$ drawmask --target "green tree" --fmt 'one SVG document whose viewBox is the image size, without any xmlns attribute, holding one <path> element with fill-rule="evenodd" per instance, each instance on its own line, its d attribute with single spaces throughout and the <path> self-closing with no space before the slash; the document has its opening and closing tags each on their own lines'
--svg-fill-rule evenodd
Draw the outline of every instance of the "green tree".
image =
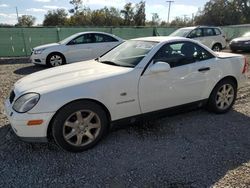
<svg viewBox="0 0 250 188">
<path fill-rule="evenodd" d="M 123 20 L 122 20 L 120 11 L 114 7 L 110 7 L 110 8 L 105 7 L 102 9 L 100 9 L 101 13 L 100 15 L 103 15 L 104 19 L 104 21 L 103 25 L 108 26 L 116 26 L 121 25 Z"/>
<path fill-rule="evenodd" d="M 64 10 L 66 9 L 58 9 L 56 10 L 49 10 L 45 16 L 45 18 L 43 22 L 43 25 L 46 26 L 59 26 L 66 25 L 67 23 L 67 17 L 68 15 L 66 11 Z"/>
<path fill-rule="evenodd" d="M 103 9 L 98 9 L 100 10 L 96 10 L 92 11 L 91 16 L 91 23 L 96 26 L 101 26 L 105 25 L 105 20 L 106 22 L 105 17 L 105 13 Z"/>
<path fill-rule="evenodd" d="M 152 13 L 152 20 L 147 22 L 146 25 L 151 26 L 158 26 L 160 22 L 160 19 L 158 13 Z"/>
<path fill-rule="evenodd" d="M 195 18 L 195 23 L 201 25 L 226 25 L 241 24 L 246 23 L 250 21 L 248 14 L 250 17 L 249 1 L 243 0 L 210 0 L 210 1 L 206 3 L 203 9 L 199 11 L 197 16 Z"/>
<path fill-rule="evenodd" d="M 69 11 L 71 13 L 75 13 L 79 12 L 82 7 L 82 2 L 83 4 L 82 0 L 70 0 L 70 2 L 69 3 L 73 5 L 74 8 Z"/>
<path fill-rule="evenodd" d="M 23 15 L 20 17 L 18 17 L 18 23 L 15 25 L 20 26 L 27 26 L 29 27 L 34 25 L 36 18 L 34 16 L 30 15 Z"/>
<path fill-rule="evenodd" d="M 134 14 L 134 22 L 136 26 L 144 26 L 145 24 L 146 19 L 145 8 L 145 1 L 141 1 L 137 4 L 136 5 L 136 10 Z"/>
<path fill-rule="evenodd" d="M 234 5 L 235 3 L 235 7 L 241 14 L 242 12 L 243 18 L 243 23 L 249 23 L 250 21 L 250 1 L 248 0 L 233 0 Z"/>
<path fill-rule="evenodd" d="M 126 3 L 123 10 L 121 10 L 121 14 L 122 13 L 124 18 L 124 22 L 123 24 L 127 26 L 132 25 L 133 25 L 134 9 L 132 5 L 132 3 Z"/>
<path fill-rule="evenodd" d="M 178 26 L 176 27 L 180 27 L 191 26 L 192 24 L 192 20 L 189 18 L 185 16 L 183 17 L 176 17 L 175 19 L 171 21 L 170 26 L 174 27 Z"/>
<path fill-rule="evenodd" d="M 69 22 L 68 20 L 68 25 L 81 26 L 85 26 L 92 25 L 91 18 L 92 20 L 92 10 L 91 12 L 90 8 L 85 7 L 80 11 L 79 11 L 70 17 Z"/>
</svg>

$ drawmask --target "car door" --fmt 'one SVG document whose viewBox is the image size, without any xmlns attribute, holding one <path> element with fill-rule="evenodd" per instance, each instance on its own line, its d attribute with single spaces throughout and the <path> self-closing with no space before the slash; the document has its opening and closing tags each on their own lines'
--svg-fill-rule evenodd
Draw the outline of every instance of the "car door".
<svg viewBox="0 0 250 188">
<path fill-rule="evenodd" d="M 205 45 L 206 41 L 203 34 L 203 29 L 202 28 L 199 28 L 195 29 L 189 33 L 190 34 L 186 37 L 191 38 L 200 42 Z"/>
<path fill-rule="evenodd" d="M 156 53 L 145 72 L 141 77 L 139 83 L 139 96 L 141 109 L 143 113 L 159 110 L 189 103 L 201 100 L 207 95 L 206 91 L 206 85 L 209 80 L 209 63 L 213 61 L 214 56 L 196 44 L 189 42 L 175 42 L 177 43 L 166 44 Z M 149 68 L 159 61 L 168 63 L 171 68 L 169 72 L 152 73 Z"/>
<path fill-rule="evenodd" d="M 93 34 L 95 37 L 95 43 L 93 45 L 95 50 L 93 50 L 93 58 L 99 57 L 119 44 L 120 44 L 120 41 L 119 41 L 115 38 L 111 36 L 100 33 L 97 33 Z"/>
<path fill-rule="evenodd" d="M 212 48 L 214 44 L 219 42 L 217 39 L 216 35 L 213 28 L 203 28 L 203 32 L 204 38 L 203 36 L 204 41 L 203 44 L 207 46 L 212 49 Z"/>
<path fill-rule="evenodd" d="M 79 36 L 70 41 L 67 45 L 67 49 L 65 53 L 65 57 L 67 58 L 67 62 L 75 62 L 84 60 L 88 60 L 92 58 L 93 57 L 94 41 L 95 43 L 94 36 L 91 34 L 83 34 Z"/>
</svg>

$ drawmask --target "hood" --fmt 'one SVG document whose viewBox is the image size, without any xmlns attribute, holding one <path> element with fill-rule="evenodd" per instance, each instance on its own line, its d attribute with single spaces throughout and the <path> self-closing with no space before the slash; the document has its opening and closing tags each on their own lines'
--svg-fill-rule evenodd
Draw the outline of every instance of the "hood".
<svg viewBox="0 0 250 188">
<path fill-rule="evenodd" d="M 238 54 L 223 52 L 215 52 L 215 53 L 217 56 L 218 57 L 223 59 L 226 58 L 240 57 L 243 55 Z"/>
<path fill-rule="evenodd" d="M 60 45 L 59 43 L 51 43 L 49 44 L 41 45 L 34 48 L 34 50 L 38 50 L 50 47 L 52 47 Z"/>
<path fill-rule="evenodd" d="M 250 41 L 250 37 L 239 37 L 232 40 L 234 42 Z"/>
<path fill-rule="evenodd" d="M 98 62 L 94 60 L 85 61 L 57 67 L 31 74 L 21 79 L 15 83 L 14 88 L 16 94 L 22 94 L 28 92 L 36 92 L 45 91 L 45 92 L 58 89 L 69 87 L 76 85 L 94 81 L 126 73 L 134 69 L 132 68 L 122 67 L 104 64 Z"/>
</svg>

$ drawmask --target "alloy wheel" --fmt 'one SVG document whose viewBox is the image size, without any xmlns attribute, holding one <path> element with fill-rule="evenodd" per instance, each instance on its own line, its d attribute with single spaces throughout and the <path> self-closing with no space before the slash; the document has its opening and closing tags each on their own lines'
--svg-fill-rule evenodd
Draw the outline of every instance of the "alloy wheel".
<svg viewBox="0 0 250 188">
<path fill-rule="evenodd" d="M 224 110 L 231 106 L 231 104 L 232 104 L 234 100 L 234 96 L 235 92 L 233 86 L 229 84 L 225 84 L 221 86 L 217 93 L 216 98 L 216 103 L 217 107 L 221 110 Z"/>
<path fill-rule="evenodd" d="M 99 117 L 95 112 L 88 110 L 82 110 L 74 113 L 68 117 L 63 126 L 63 136 L 65 140 L 65 141 L 74 146 L 84 146 L 89 144 L 95 140 L 99 134 L 100 132 L 101 126 L 101 122 Z"/>
</svg>

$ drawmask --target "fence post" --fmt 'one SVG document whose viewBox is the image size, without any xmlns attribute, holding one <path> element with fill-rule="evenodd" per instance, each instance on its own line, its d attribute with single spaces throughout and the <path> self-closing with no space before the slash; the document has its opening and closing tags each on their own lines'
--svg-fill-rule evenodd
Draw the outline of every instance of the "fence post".
<svg viewBox="0 0 250 188">
<path fill-rule="evenodd" d="M 60 36 L 59 34 L 60 28 L 59 27 L 56 27 L 57 38 L 57 42 L 61 41 L 60 40 Z"/>
<path fill-rule="evenodd" d="M 21 30 L 23 42 L 24 45 L 25 55 L 28 56 L 27 51 L 26 47 L 27 49 L 27 47 L 26 43 L 25 38 L 23 27 L 21 27 Z"/>
</svg>

